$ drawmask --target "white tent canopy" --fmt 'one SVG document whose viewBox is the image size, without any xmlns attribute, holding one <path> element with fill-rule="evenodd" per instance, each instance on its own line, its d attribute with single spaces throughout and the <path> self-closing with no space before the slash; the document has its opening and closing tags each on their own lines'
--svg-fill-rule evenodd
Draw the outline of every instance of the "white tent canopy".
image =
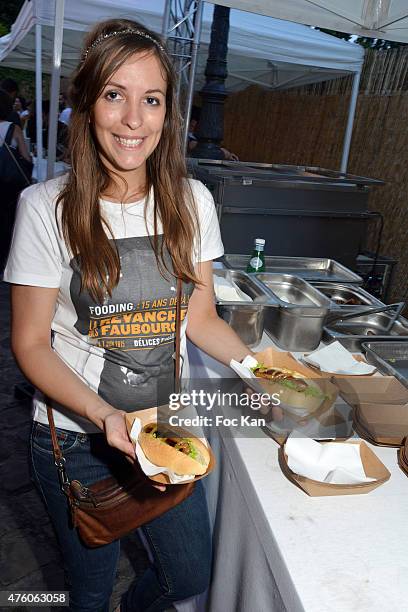
<svg viewBox="0 0 408 612">
<path fill-rule="evenodd" d="M 341 40 L 306 26 L 240 11 L 232 11 L 230 21 L 227 91 L 240 90 L 253 82 L 275 90 L 329 79 L 359 71 L 363 60 L 363 49 L 358 45 Z M 68 0 L 65 4 L 61 74 L 68 76 L 77 63 L 84 33 L 94 22 L 107 18 L 126 17 L 137 19 L 157 32 L 161 32 L 165 0 Z M 55 11 L 54 2 L 47 0 L 32 0 L 25 2 L 10 33 L 0 39 L 0 62 L 5 66 L 35 70 L 35 25 L 39 23 L 42 27 L 42 72 L 52 72 L 52 61 Z M 204 72 L 210 38 L 213 7 L 205 3 L 200 48 L 197 67 L 196 90 L 204 84 Z"/>
<path fill-rule="evenodd" d="M 269 88 L 278 89 L 335 78 L 347 74 L 354 73 L 353 89 L 348 120 L 344 142 L 341 169 L 346 170 L 363 56 L 363 50 L 358 46 L 304 26 L 267 18 L 245 12 L 232 11 L 230 19 L 230 24 L 228 63 L 229 75 L 226 85 L 229 91 L 241 89 L 252 82 Z M 55 158 L 59 80 L 61 74 L 69 74 L 78 60 L 84 31 L 88 30 L 94 22 L 105 19 L 126 17 L 137 19 L 152 29 L 161 32 L 165 2 L 161 0 L 122 0 L 120 4 L 115 0 L 70 0 L 65 4 L 65 0 L 26 0 L 10 33 L 0 39 L 0 61 L 8 67 L 36 69 L 36 83 L 38 151 L 39 167 L 42 159 L 41 112 L 41 76 L 43 72 L 52 72 L 50 97 L 51 101 L 48 146 L 48 177 L 53 175 Z M 204 14 L 200 48 L 197 64 L 196 89 L 201 88 L 211 30 L 212 6 L 208 5 Z"/>
<path fill-rule="evenodd" d="M 298 23 L 312 25 L 348 33 L 360 36 L 403 42 L 408 42 L 408 0 L 281 0 L 207 0 L 214 3 L 259 14 L 272 16 L 279 19 L 292 21 Z"/>
</svg>

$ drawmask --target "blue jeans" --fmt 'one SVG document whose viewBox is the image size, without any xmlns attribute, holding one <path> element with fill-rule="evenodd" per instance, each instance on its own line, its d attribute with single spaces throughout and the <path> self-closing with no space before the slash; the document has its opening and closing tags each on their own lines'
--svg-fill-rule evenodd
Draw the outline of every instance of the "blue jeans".
<svg viewBox="0 0 408 612">
<path fill-rule="evenodd" d="M 121 612 L 154 612 L 164 610 L 172 603 L 203 592 L 209 586 L 211 565 L 211 541 L 209 519 L 204 490 L 201 482 L 197 482 L 193 494 L 176 507 L 142 527 L 143 533 L 150 546 L 154 562 L 122 597 Z M 70 585 L 70 610 L 77 612 L 108 612 L 120 549 L 119 540 L 97 548 L 88 548 L 81 541 L 76 530 L 70 527 L 68 508 L 65 495 L 61 491 L 53 459 L 51 439 L 48 426 L 34 422 L 31 440 L 31 448 L 34 476 L 43 496 L 61 547 Z M 87 485 L 107 477 L 119 470 L 126 460 L 120 452 L 108 446 L 103 434 L 82 434 L 56 428 L 59 442 L 66 460 L 66 469 L 69 478 L 78 480 Z"/>
</svg>

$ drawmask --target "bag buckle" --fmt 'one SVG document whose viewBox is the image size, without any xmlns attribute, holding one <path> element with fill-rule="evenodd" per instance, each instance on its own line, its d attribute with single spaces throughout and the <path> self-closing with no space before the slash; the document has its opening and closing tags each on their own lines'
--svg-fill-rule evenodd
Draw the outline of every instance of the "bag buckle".
<svg viewBox="0 0 408 612">
<path fill-rule="evenodd" d="M 58 478 L 60 483 L 60 487 L 63 492 L 65 492 L 67 487 L 68 485 L 69 487 L 69 480 L 66 472 L 65 465 L 65 459 L 66 458 L 62 457 L 61 458 L 57 460 L 54 462 L 57 468 L 58 474 Z"/>
</svg>

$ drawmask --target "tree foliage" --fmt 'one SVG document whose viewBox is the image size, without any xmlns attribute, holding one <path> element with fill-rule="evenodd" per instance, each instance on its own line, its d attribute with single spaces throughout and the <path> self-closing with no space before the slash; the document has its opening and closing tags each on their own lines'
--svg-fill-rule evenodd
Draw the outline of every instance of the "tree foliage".
<svg viewBox="0 0 408 612">
<path fill-rule="evenodd" d="M 11 26 L 14 22 L 20 10 L 24 3 L 24 0 L 0 0 L 0 21 L 7 29 L 7 31 L 10 31 Z"/>
<path fill-rule="evenodd" d="M 314 28 L 317 29 L 328 34 L 344 40 L 352 40 L 356 43 L 359 44 L 365 48 L 377 49 L 378 50 L 383 50 L 402 47 L 407 45 L 406 43 L 366 37 L 361 36 L 356 38 L 350 34 L 346 33 L 323 28 L 318 28 Z"/>
<path fill-rule="evenodd" d="M 4 67 L 0 64 L 0 81 L 6 78 L 13 78 L 18 82 L 20 94 L 29 100 L 34 98 L 35 92 L 35 79 L 34 72 L 30 71 Z M 6 35 L 10 30 L 17 17 L 20 10 L 24 4 L 24 0 L 0 0 L 0 36 Z M 47 88 L 49 80 L 47 76 L 44 80 L 45 89 Z"/>
</svg>

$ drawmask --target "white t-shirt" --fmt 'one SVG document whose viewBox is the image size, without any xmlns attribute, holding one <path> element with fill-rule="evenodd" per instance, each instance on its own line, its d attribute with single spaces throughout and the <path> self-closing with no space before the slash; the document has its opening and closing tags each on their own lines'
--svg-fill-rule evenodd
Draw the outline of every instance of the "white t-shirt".
<svg viewBox="0 0 408 612">
<path fill-rule="evenodd" d="M 21 193 L 12 244 L 4 276 L 6 282 L 59 289 L 52 325 L 53 348 L 62 360 L 90 387 L 115 407 L 130 411 L 165 403 L 153 394 L 167 391 L 166 383 L 172 382 L 174 339 L 175 303 L 176 288 L 173 277 L 164 278 L 159 274 L 148 235 L 153 235 L 153 194 L 138 202 L 123 204 L 100 200 L 101 213 L 111 228 L 121 261 L 121 277 L 110 298 L 107 294 L 102 303 L 96 303 L 86 291 L 80 291 L 81 275 L 77 258 L 73 258 L 59 232 L 55 215 L 56 199 L 66 178 L 58 178 L 31 186 Z M 215 207 L 211 194 L 203 184 L 195 180 L 189 180 L 197 207 L 200 232 L 200 249 L 198 240 L 192 245 L 193 263 L 215 259 L 224 254 Z M 53 404 L 55 425 L 65 429 L 89 433 L 99 431 L 93 424 L 63 406 Z M 188 301 L 193 289 L 192 284 L 183 284 L 181 310 L 183 322 L 181 330 L 181 351 L 184 358 L 183 378 L 187 373 L 185 327 Z M 48 423 L 43 394 L 37 393 L 34 399 L 34 419 L 43 423 Z M 158 223 L 158 235 L 162 235 L 162 226 Z M 145 206 L 147 215 L 146 223 L 144 216 Z"/>
<path fill-rule="evenodd" d="M 2 146 L 7 134 L 8 129 L 11 124 L 11 122 L 5 121 L 1 121 L 0 124 L 0 146 Z M 13 148 L 17 149 L 18 147 L 18 142 L 15 137 L 13 137 L 10 144 Z"/>
</svg>

